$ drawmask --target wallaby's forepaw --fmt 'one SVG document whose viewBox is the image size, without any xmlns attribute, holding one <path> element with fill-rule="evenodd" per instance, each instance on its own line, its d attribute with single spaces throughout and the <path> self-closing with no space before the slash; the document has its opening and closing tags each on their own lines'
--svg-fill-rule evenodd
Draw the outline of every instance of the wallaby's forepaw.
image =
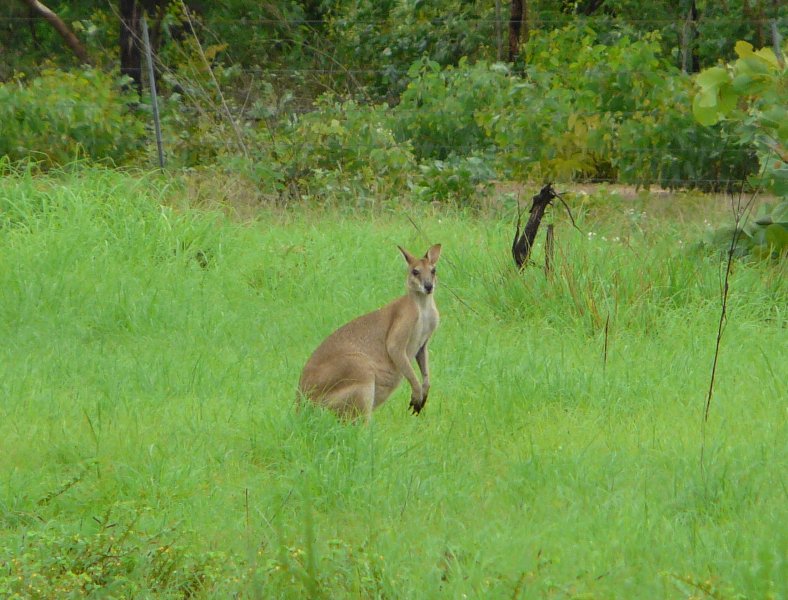
<svg viewBox="0 0 788 600">
<path fill-rule="evenodd" d="M 411 395 L 410 408 L 413 415 L 419 415 L 426 402 L 427 398 L 427 390 L 425 390 L 421 397 L 415 395 Z"/>
</svg>

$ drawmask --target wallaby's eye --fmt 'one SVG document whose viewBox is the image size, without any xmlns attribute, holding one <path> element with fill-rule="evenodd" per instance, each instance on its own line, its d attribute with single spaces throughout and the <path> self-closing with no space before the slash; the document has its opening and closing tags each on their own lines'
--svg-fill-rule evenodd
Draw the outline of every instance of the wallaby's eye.
<svg viewBox="0 0 788 600">
<path fill-rule="evenodd" d="M 420 273 L 418 269 L 413 269 L 411 273 L 412 273 L 413 276 L 418 276 Z"/>
<path fill-rule="evenodd" d="M 436 271 L 436 269 L 434 268 L 431 269 L 431 274 L 434 275 L 435 275 Z"/>
</svg>

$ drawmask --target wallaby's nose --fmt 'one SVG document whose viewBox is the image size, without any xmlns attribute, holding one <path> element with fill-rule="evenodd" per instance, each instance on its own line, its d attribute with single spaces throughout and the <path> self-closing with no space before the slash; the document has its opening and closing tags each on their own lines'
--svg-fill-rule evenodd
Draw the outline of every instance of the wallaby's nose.
<svg viewBox="0 0 788 600">
<path fill-rule="evenodd" d="M 432 292 L 433 288 L 433 283 L 427 282 L 424 283 L 424 288 L 427 294 L 429 294 Z"/>
</svg>

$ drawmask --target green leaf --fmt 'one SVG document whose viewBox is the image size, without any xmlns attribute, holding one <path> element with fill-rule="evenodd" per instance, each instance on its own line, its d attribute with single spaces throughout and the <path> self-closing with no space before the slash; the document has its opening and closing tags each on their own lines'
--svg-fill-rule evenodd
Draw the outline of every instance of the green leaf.
<svg viewBox="0 0 788 600">
<path fill-rule="evenodd" d="M 729 114 L 736 106 L 738 99 L 738 95 L 730 84 L 725 84 L 720 87 L 718 103 L 718 110 L 724 115 Z"/>
<path fill-rule="evenodd" d="M 773 247 L 776 252 L 781 253 L 787 249 L 788 249 L 788 228 L 785 224 L 779 223 L 775 223 L 765 228 L 765 239 L 768 244 Z"/>
<path fill-rule="evenodd" d="M 713 125 L 735 108 L 738 100 L 738 95 L 734 86 L 731 82 L 727 71 L 721 67 L 714 67 L 703 71 L 696 77 L 695 82 L 700 88 L 693 98 L 693 113 L 697 121 L 706 126 Z"/>
<path fill-rule="evenodd" d="M 696 82 L 701 88 L 713 88 L 718 87 L 724 83 L 729 81 L 729 77 L 725 68 L 721 67 L 711 67 L 713 68 L 706 69 L 697 75 Z"/>
<path fill-rule="evenodd" d="M 758 228 L 750 237 L 751 243 L 754 245 L 766 245 L 766 229 L 762 228 Z"/>
<path fill-rule="evenodd" d="M 770 74 L 771 68 L 769 63 L 760 57 L 753 54 L 753 55 L 740 59 L 735 63 L 738 71 L 755 73 L 761 75 L 765 75 Z"/>
<path fill-rule="evenodd" d="M 706 108 L 712 108 L 717 106 L 719 97 L 718 88 L 704 88 L 696 94 L 695 99 L 699 106 Z"/>
<path fill-rule="evenodd" d="M 788 201 L 782 201 L 772 210 L 770 215 L 774 223 L 779 223 L 788 224 Z"/>
<path fill-rule="evenodd" d="M 737 92 L 742 94 L 747 93 L 749 88 L 754 82 L 754 78 L 750 74 L 744 73 L 738 73 L 734 78 L 732 82 L 733 89 Z"/>
<path fill-rule="evenodd" d="M 748 42 L 741 40 L 735 44 L 734 49 L 737 55 L 741 58 L 753 55 L 753 46 Z"/>
<path fill-rule="evenodd" d="M 716 94 L 714 94 L 714 103 L 707 99 L 703 93 L 697 93 L 693 99 L 693 103 L 692 108 L 695 119 L 704 126 L 710 126 L 716 124 L 720 119 L 719 112 L 716 101 Z"/>
</svg>

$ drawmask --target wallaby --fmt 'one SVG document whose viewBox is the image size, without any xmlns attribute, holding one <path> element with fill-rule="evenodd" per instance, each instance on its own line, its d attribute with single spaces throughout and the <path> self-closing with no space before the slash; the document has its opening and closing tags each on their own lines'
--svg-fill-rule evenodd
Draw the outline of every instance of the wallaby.
<svg viewBox="0 0 788 600">
<path fill-rule="evenodd" d="M 372 411 L 383 403 L 397 387 L 404 375 L 412 389 L 410 404 L 413 414 L 419 414 L 426 402 L 430 386 L 427 345 L 439 322 L 439 314 L 434 301 L 434 292 L 436 281 L 436 267 L 441 251 L 441 244 L 431 246 L 423 258 L 416 258 L 403 248 L 398 246 L 408 265 L 407 294 L 381 308 L 357 318 L 335 331 L 311 355 L 302 372 L 299 384 L 299 398 L 306 398 L 335 412 L 342 417 L 352 419 L 362 416 L 369 422 Z M 411 364 L 415 357 L 423 378 L 420 383 Z"/>
</svg>

